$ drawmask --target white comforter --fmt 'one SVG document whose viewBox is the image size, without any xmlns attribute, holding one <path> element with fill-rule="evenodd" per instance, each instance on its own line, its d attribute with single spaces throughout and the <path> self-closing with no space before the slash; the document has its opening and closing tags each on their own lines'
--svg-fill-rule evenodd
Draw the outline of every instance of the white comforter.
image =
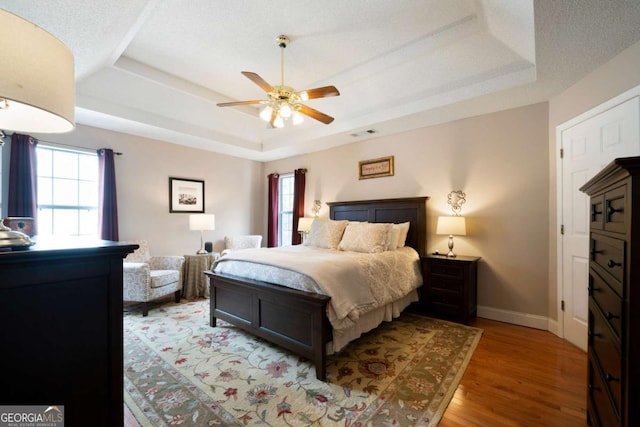
<svg viewBox="0 0 640 427">
<path fill-rule="evenodd" d="M 405 247 L 396 250 L 373 254 L 325 249 L 297 245 L 275 248 L 245 249 L 231 252 L 217 261 L 211 269 L 217 273 L 238 276 L 277 284 L 301 290 L 328 295 L 331 299 L 327 315 L 334 329 L 342 329 L 351 327 L 361 314 L 385 305 L 404 296 L 422 284 L 422 278 L 419 266 L 419 256 L 413 248 Z"/>
</svg>

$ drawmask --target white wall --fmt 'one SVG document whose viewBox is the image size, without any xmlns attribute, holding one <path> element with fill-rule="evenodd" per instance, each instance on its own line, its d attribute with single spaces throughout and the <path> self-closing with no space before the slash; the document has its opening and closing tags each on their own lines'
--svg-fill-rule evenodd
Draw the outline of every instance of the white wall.
<svg viewBox="0 0 640 427">
<path fill-rule="evenodd" d="M 451 190 L 463 190 L 468 198 L 461 211 L 468 221 L 468 236 L 455 238 L 457 254 L 480 255 L 478 301 L 484 317 L 509 319 L 517 322 L 546 328 L 548 276 L 548 171 L 547 104 L 542 103 L 370 140 L 315 153 L 267 163 L 264 172 L 288 172 L 300 167 L 308 168 L 305 204 L 308 216 L 314 200 L 335 201 L 420 196 L 429 196 L 427 248 L 430 252 L 437 249 L 443 252 L 447 247 L 447 237 L 435 235 L 435 218 L 440 214 L 450 214 L 447 196 Z M 390 155 L 395 156 L 395 176 L 358 181 L 358 161 Z M 328 207 L 324 204 L 321 216 L 328 216 Z"/>
<path fill-rule="evenodd" d="M 152 255 L 183 254 L 195 253 L 200 247 L 200 233 L 188 229 L 188 213 L 169 213 L 169 177 L 205 180 L 205 212 L 216 214 L 216 230 L 205 232 L 205 240 L 214 242 L 214 250 L 223 250 L 223 237 L 228 234 L 261 234 L 264 224 L 263 220 L 265 209 L 261 202 L 263 193 L 263 163 L 185 147 L 154 140 L 78 125 L 72 133 L 53 135 L 32 135 L 42 140 L 96 149 L 109 148 L 124 154 L 115 158 L 120 240 L 148 239 Z M 8 156 L 7 148 L 5 143 L 4 154 Z"/>
</svg>

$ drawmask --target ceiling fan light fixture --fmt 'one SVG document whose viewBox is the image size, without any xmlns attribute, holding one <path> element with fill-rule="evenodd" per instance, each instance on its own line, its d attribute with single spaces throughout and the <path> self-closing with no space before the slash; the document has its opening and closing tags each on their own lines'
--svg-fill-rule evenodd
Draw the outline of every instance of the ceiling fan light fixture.
<svg viewBox="0 0 640 427">
<path fill-rule="evenodd" d="M 279 115 L 276 115 L 278 116 L 273 120 L 273 126 L 276 128 L 280 128 L 284 127 L 284 122 L 283 118 Z"/>
<path fill-rule="evenodd" d="M 282 118 L 287 119 L 292 116 L 292 110 L 288 103 L 283 102 L 279 110 L 279 114 Z"/>
<path fill-rule="evenodd" d="M 270 105 L 267 105 L 260 113 L 259 115 L 261 119 L 267 122 L 268 122 L 271 120 L 273 109 Z"/>
<path fill-rule="evenodd" d="M 297 125 L 302 124 L 304 121 L 303 115 L 299 112 L 297 111 L 295 111 L 292 116 L 292 122 L 294 126 Z"/>
</svg>

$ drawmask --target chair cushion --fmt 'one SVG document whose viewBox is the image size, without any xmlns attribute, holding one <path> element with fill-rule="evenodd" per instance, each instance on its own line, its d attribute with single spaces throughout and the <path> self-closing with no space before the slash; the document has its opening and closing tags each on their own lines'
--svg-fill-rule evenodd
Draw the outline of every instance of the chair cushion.
<svg viewBox="0 0 640 427">
<path fill-rule="evenodd" d="M 150 288 L 157 288 L 165 286 L 173 285 L 178 283 L 180 274 L 179 271 L 171 270 L 150 270 L 151 281 Z"/>
<path fill-rule="evenodd" d="M 260 235 L 246 235 L 244 236 L 237 236 L 231 237 L 227 236 L 224 238 L 225 244 L 225 249 L 231 249 L 235 250 L 240 249 L 254 248 L 258 248 L 261 246 L 262 236 Z"/>
</svg>

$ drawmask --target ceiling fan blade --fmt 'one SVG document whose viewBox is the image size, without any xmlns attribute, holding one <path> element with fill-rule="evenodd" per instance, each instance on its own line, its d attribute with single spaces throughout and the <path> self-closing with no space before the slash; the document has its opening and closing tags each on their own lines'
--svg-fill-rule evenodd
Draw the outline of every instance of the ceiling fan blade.
<svg viewBox="0 0 640 427">
<path fill-rule="evenodd" d="M 337 88 L 333 86 L 326 86 L 324 87 L 316 88 L 298 92 L 296 94 L 304 99 L 305 98 L 303 94 L 306 93 L 306 99 L 313 99 L 327 97 L 335 96 L 339 96 L 340 94 Z"/>
<path fill-rule="evenodd" d="M 273 91 L 273 87 L 263 79 L 257 74 L 253 72 L 243 71 L 241 73 L 248 78 L 253 82 L 259 86 L 268 93 Z"/>
<path fill-rule="evenodd" d="M 331 123 L 334 119 L 334 118 L 312 108 L 302 104 L 299 104 L 299 112 L 308 116 L 325 124 Z"/>
<path fill-rule="evenodd" d="M 260 100 L 251 100 L 247 101 L 238 101 L 232 102 L 218 103 L 217 106 L 222 107 L 232 106 L 245 105 L 259 104 L 264 102 L 266 101 Z"/>
</svg>

